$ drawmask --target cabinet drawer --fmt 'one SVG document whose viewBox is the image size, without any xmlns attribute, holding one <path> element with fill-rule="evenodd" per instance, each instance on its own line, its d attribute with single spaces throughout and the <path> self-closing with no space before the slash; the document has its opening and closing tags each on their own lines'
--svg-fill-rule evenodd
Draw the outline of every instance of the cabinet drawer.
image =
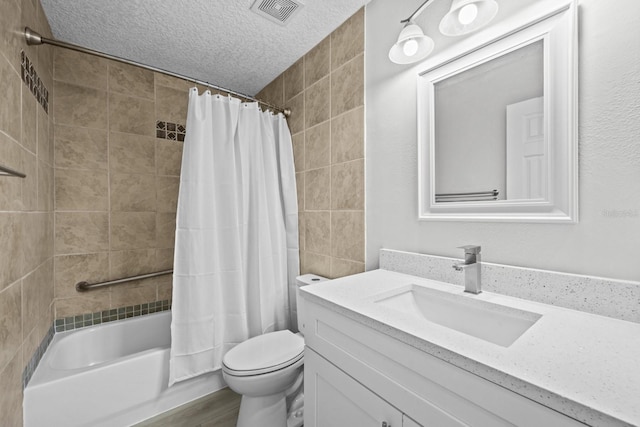
<svg viewBox="0 0 640 427">
<path fill-rule="evenodd" d="M 304 328 L 306 344 L 314 350 L 417 422 L 425 426 L 457 426 L 490 427 L 510 426 L 537 427 L 545 425 L 557 427 L 584 427 L 584 424 L 430 355 L 321 306 L 305 301 Z"/>
</svg>

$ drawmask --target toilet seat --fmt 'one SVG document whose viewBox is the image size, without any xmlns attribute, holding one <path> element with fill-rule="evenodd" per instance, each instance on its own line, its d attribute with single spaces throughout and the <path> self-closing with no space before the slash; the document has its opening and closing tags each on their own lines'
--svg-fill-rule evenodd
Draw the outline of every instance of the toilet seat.
<svg viewBox="0 0 640 427">
<path fill-rule="evenodd" d="M 264 374 L 283 369 L 303 359 L 304 339 L 288 330 L 283 330 L 254 337 L 238 345 L 224 355 L 223 362 L 223 369 L 227 374 L 235 376 L 251 376 Z"/>
</svg>

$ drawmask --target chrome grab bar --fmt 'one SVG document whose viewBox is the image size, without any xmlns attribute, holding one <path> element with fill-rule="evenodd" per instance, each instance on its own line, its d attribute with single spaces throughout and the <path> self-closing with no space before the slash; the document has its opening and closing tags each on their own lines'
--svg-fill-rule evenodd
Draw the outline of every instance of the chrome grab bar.
<svg viewBox="0 0 640 427">
<path fill-rule="evenodd" d="M 15 177 L 25 178 L 26 174 L 17 171 L 12 169 L 5 166 L 0 165 L 0 176 L 4 176 Z"/>
<path fill-rule="evenodd" d="M 76 283 L 75 287 L 77 292 L 84 292 L 96 288 L 120 284 L 143 279 L 155 277 L 163 275 L 172 274 L 173 270 L 172 269 L 151 273 L 145 274 L 124 278 L 107 281 L 103 282 L 95 283 L 88 283 L 87 281 L 83 281 Z"/>
</svg>

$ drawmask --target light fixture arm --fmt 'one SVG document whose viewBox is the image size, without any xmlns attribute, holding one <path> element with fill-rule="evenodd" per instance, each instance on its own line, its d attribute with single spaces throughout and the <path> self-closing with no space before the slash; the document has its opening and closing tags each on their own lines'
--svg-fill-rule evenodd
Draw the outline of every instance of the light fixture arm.
<svg viewBox="0 0 640 427">
<path fill-rule="evenodd" d="M 422 3 L 423 4 L 407 18 L 403 20 L 400 21 L 400 23 L 405 23 L 412 22 L 415 17 L 423 12 L 426 7 L 431 0 L 427 0 Z"/>
</svg>

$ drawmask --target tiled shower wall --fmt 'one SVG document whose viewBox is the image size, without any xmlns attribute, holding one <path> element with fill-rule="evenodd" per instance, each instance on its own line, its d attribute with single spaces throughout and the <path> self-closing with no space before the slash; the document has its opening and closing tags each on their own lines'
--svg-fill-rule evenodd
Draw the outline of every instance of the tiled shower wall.
<svg viewBox="0 0 640 427">
<path fill-rule="evenodd" d="M 176 209 L 183 142 L 179 132 L 167 132 L 167 125 L 185 126 L 190 83 L 139 68 L 56 47 L 54 54 L 54 62 L 55 224 L 55 319 L 171 299 L 171 275 L 80 293 L 74 289 L 78 281 L 96 282 L 158 271 L 172 268 Z"/>
<path fill-rule="evenodd" d="M 292 109 L 289 125 L 293 139 L 298 194 L 301 267 L 302 273 L 314 273 L 333 278 L 364 271 L 364 106 L 364 9 L 361 9 L 331 34 L 263 89 L 256 97 Z"/>
<path fill-rule="evenodd" d="M 38 87 L 45 88 L 51 93 L 53 85 L 52 48 L 47 46 L 33 47 L 27 46 L 21 34 L 24 26 L 29 25 L 46 37 L 51 37 L 50 29 L 40 3 L 36 0 L 0 0 L 0 164 L 25 173 L 26 179 L 0 176 L 0 425 L 22 426 L 22 374 L 43 339 L 48 336 L 53 320 L 53 153 L 51 108 L 48 114 L 22 79 L 21 51 L 33 67 L 29 72 Z"/>
</svg>

